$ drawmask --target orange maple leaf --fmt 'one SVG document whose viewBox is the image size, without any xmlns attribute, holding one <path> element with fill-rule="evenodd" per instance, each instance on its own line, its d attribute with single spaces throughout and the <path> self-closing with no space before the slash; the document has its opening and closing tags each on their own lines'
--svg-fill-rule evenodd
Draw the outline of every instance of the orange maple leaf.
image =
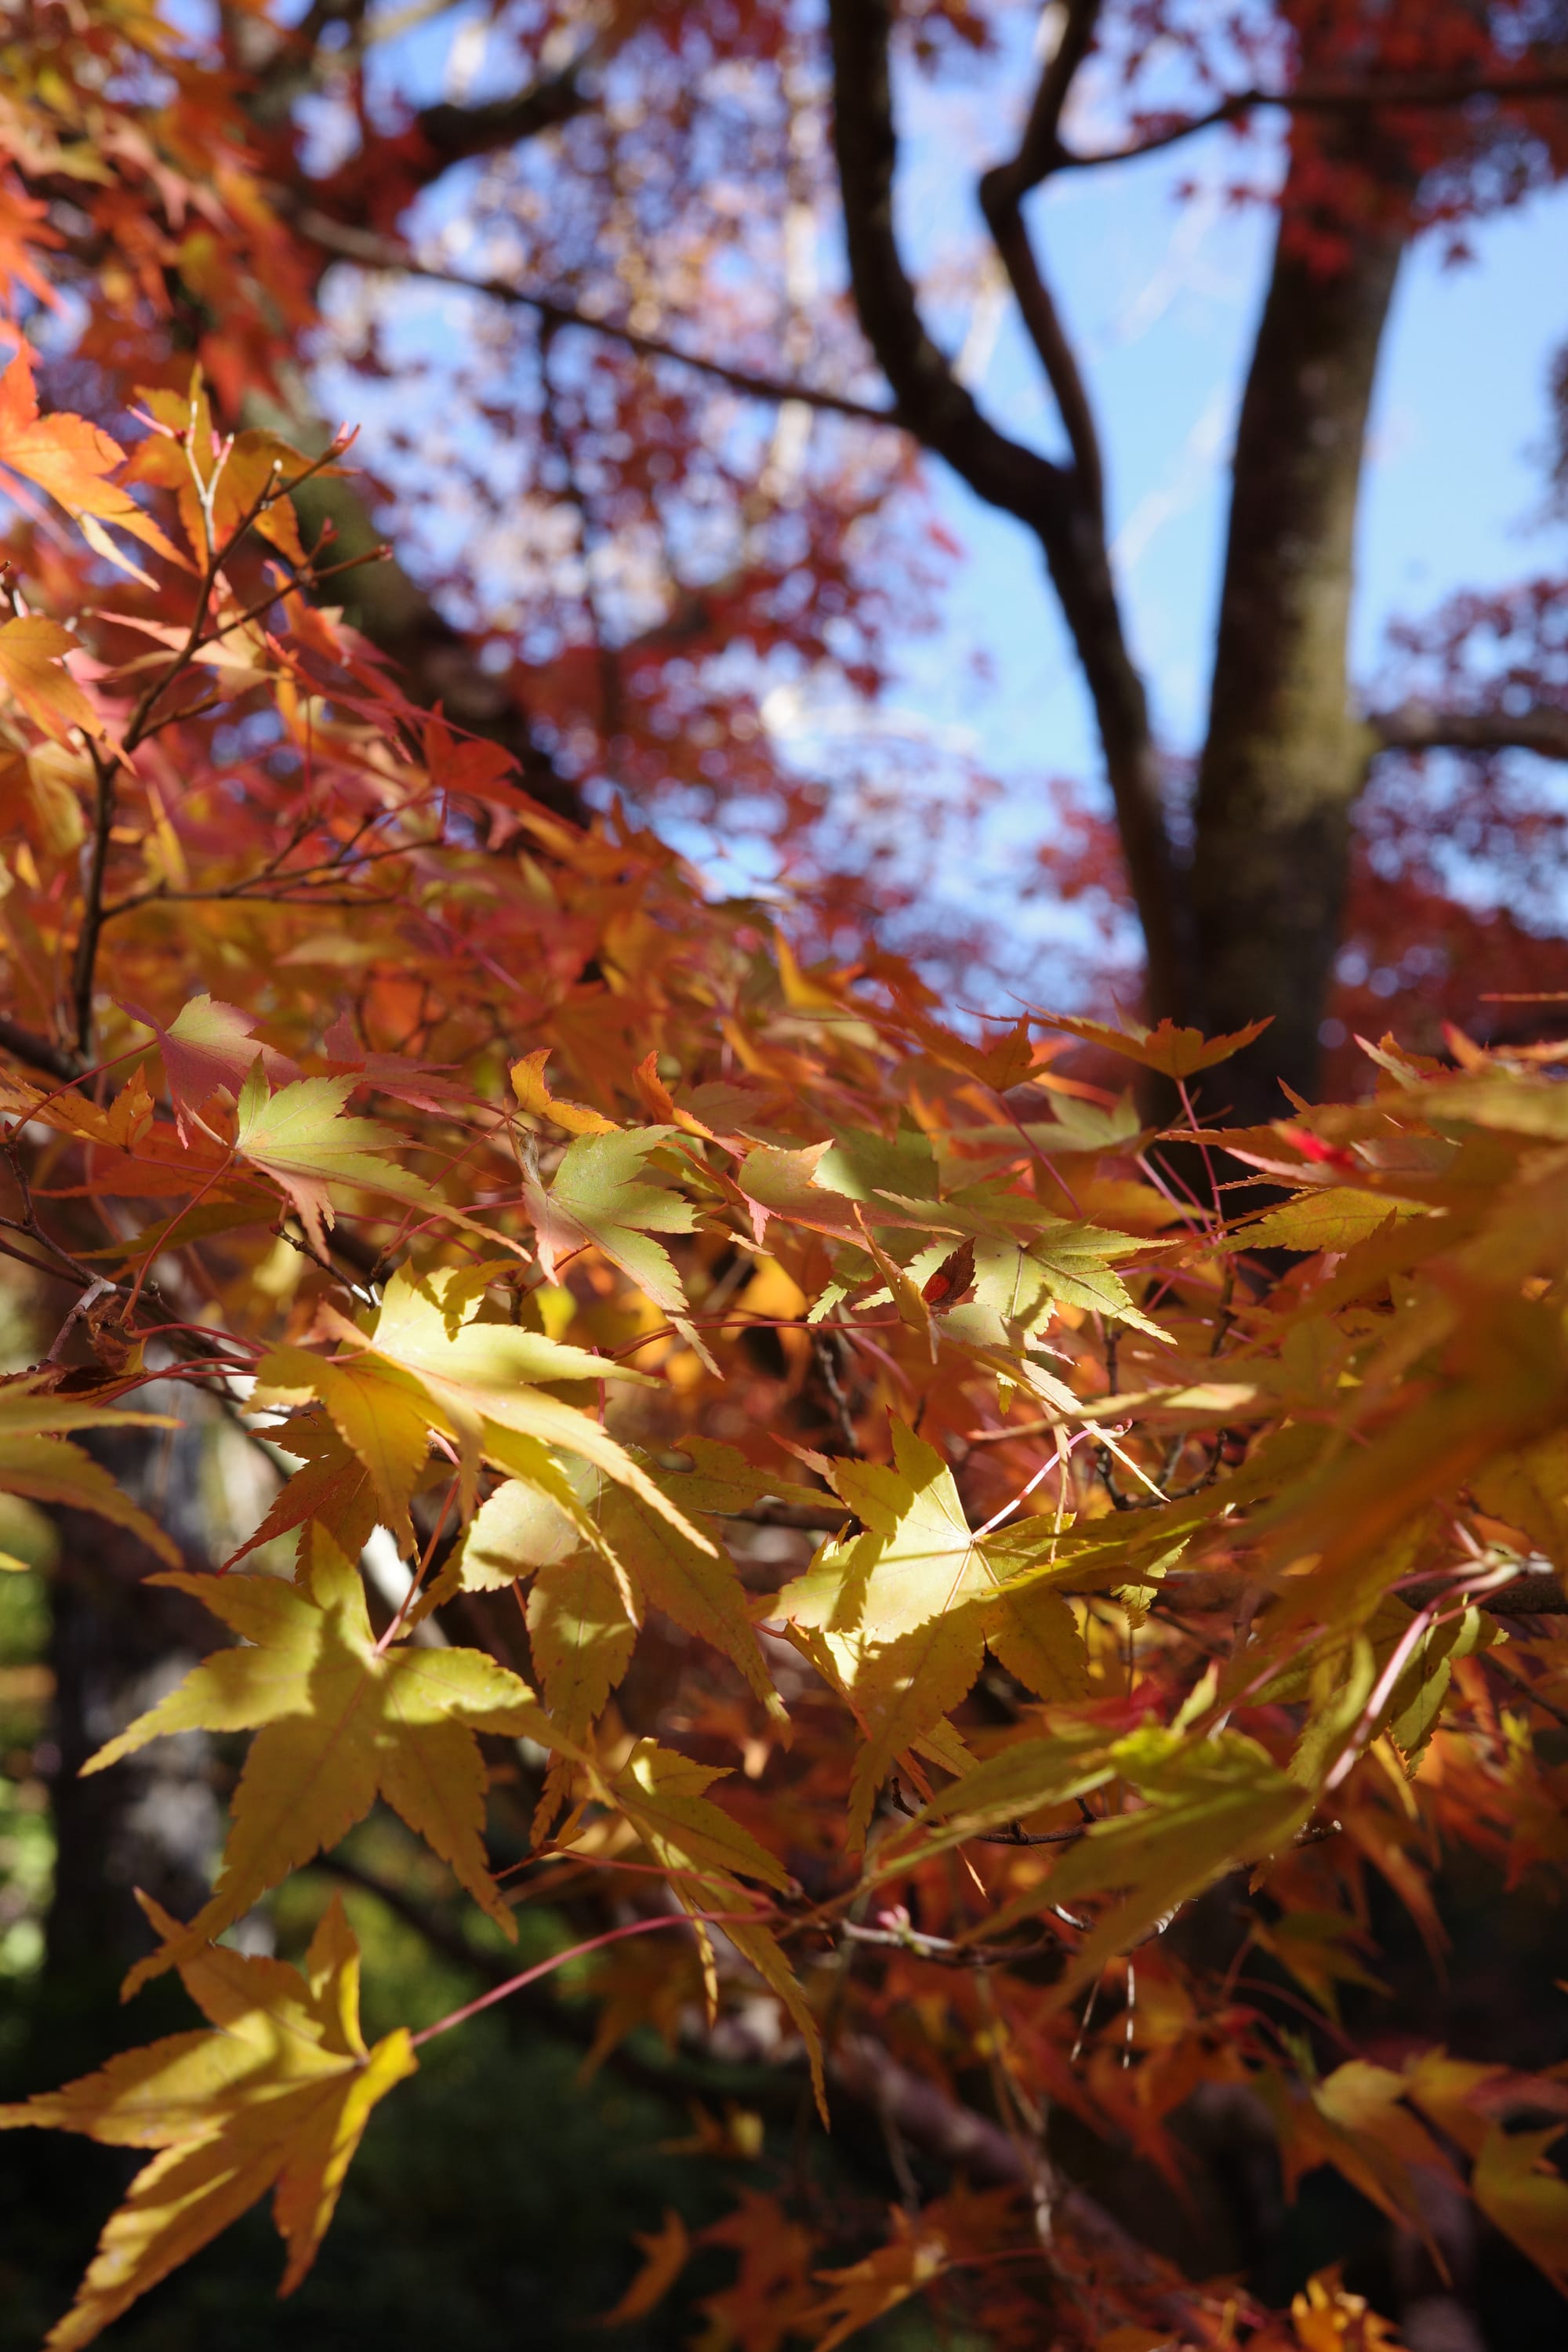
<svg viewBox="0 0 1568 2352">
<path fill-rule="evenodd" d="M 24 341 L 0 378 L 0 464 L 46 491 L 72 515 L 95 551 L 117 567 L 146 579 L 116 546 L 101 524 L 110 522 L 171 561 L 183 562 L 158 526 L 124 488 L 107 479 L 124 461 L 125 453 L 110 436 L 89 420 L 68 411 L 41 416 L 35 391 L 31 351 Z"/>
</svg>

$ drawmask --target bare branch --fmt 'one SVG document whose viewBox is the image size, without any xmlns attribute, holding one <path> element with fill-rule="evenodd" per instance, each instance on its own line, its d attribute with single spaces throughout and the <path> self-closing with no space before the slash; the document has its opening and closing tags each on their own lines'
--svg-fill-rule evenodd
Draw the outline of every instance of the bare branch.
<svg viewBox="0 0 1568 2352">
<path fill-rule="evenodd" d="M 1568 708 L 1543 703 L 1519 712 L 1471 712 L 1438 709 L 1414 699 L 1387 712 L 1372 714 L 1365 722 L 1374 740 L 1374 751 L 1421 751 L 1438 749 L 1488 752 L 1507 750 L 1526 750 L 1547 759 L 1568 760 Z"/>
<path fill-rule="evenodd" d="M 1090 46 L 1102 0 L 1073 0 L 1058 47 L 1045 67 L 1019 150 L 1011 163 L 988 171 L 979 183 L 980 202 L 1030 338 L 1046 371 L 1072 452 L 1075 483 L 1084 504 L 1103 533 L 1104 471 L 1099 435 L 1084 381 L 1023 219 L 1022 198 L 1046 177 L 1059 152 L 1058 123 L 1075 76 Z"/>
<path fill-rule="evenodd" d="M 71 1082 L 79 1073 L 76 1058 L 62 1048 L 7 1018 L 0 1018 L 0 1047 L 23 1062 L 67 1083 Z"/>
<path fill-rule="evenodd" d="M 528 309 L 552 328 L 577 328 L 618 343 L 643 357 L 671 362 L 708 376 L 743 394 L 773 403 L 795 403 L 879 426 L 897 426 L 901 420 L 894 413 L 822 388 L 736 368 L 502 280 L 472 278 L 423 261 L 395 240 L 347 226 L 308 207 L 295 214 L 294 224 L 304 236 L 336 257 L 367 269 L 395 272 L 445 285 L 513 307 Z"/>
<path fill-rule="evenodd" d="M 1393 77 L 1377 81 L 1304 82 L 1292 91 L 1271 91 L 1255 89 L 1231 93 L 1202 114 L 1176 120 L 1120 148 L 1086 153 L 1058 146 L 1047 168 L 1057 171 L 1090 169 L 1135 160 L 1163 150 L 1212 129 L 1238 121 L 1259 110 L 1275 109 L 1297 114 L 1347 114 L 1407 110 L 1445 110 L 1483 98 L 1522 102 L 1568 96 L 1568 68 L 1486 77 L 1456 73 Z"/>
<path fill-rule="evenodd" d="M 419 134 L 443 167 L 531 140 L 589 110 L 595 102 L 581 83 L 585 61 L 580 58 L 560 73 L 504 99 L 476 105 L 440 103 L 421 110 L 415 120 Z"/>
</svg>

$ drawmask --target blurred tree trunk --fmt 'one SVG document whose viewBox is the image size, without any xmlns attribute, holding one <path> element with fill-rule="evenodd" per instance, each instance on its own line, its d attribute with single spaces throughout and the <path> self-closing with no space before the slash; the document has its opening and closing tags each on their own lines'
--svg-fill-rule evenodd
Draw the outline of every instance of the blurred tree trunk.
<svg viewBox="0 0 1568 2352">
<path fill-rule="evenodd" d="M 1314 228 L 1297 157 L 1283 197 L 1274 262 L 1239 418 L 1208 730 L 1199 771 L 1191 882 L 1195 962 L 1187 1013 L 1213 1031 L 1232 1031 L 1266 1013 L 1272 1028 L 1224 1071 L 1225 1090 L 1240 1119 L 1279 1115 L 1279 1078 L 1310 1096 L 1348 877 L 1351 812 L 1369 763 L 1368 732 L 1352 709 L 1347 660 L 1355 530 L 1369 408 L 1376 365 L 1407 231 L 1399 207 L 1351 230 Z M 1369 205 L 1382 193 L 1367 180 Z"/>
<path fill-rule="evenodd" d="M 52 1581 L 49 1660 L 55 1678 L 48 1763 L 57 1856 L 47 1938 L 48 1973 L 58 1989 L 90 2005 L 154 1940 L 133 1895 L 139 1885 L 179 1917 L 189 1917 L 205 1897 L 223 1822 L 212 1782 L 212 1743 L 202 1732 L 162 1739 L 101 1774 L 80 1778 L 80 1768 L 98 1748 L 177 1683 L 212 1643 L 210 1621 L 187 1597 L 144 1583 L 163 1564 L 129 1531 L 87 1512 L 57 1511 L 60 1555 Z M 99 1431 L 81 1440 L 128 1494 L 173 1535 L 190 1570 L 207 1568 L 210 1519 L 201 1486 L 209 1430 L 198 1420 L 174 1431 Z M 190 1396 L 153 1388 L 145 1392 L 147 1409 L 189 1412 Z"/>
</svg>

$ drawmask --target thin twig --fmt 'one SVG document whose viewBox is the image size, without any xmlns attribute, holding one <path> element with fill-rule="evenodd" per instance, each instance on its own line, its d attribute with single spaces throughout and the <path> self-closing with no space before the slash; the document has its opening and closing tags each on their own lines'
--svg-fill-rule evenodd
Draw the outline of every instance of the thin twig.
<svg viewBox="0 0 1568 2352">
<path fill-rule="evenodd" d="M 892 412 L 828 390 L 743 369 L 684 350 L 663 340 L 586 313 L 553 298 L 498 279 L 477 279 L 422 260 L 396 241 L 332 221 L 310 207 L 294 213 L 294 224 L 304 236 L 338 257 L 365 268 L 419 278 L 535 313 L 548 327 L 578 329 L 619 343 L 642 357 L 670 362 L 713 379 L 743 394 L 773 403 L 802 404 L 886 428 L 899 428 L 900 419 Z"/>
</svg>

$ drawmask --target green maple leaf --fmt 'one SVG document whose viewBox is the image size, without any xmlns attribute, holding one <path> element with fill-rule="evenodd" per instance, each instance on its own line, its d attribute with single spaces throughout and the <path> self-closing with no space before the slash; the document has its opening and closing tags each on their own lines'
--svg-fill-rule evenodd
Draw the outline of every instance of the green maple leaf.
<svg viewBox="0 0 1568 2352">
<path fill-rule="evenodd" d="M 271 1093 L 259 1054 L 240 1092 L 235 1150 L 280 1187 L 318 1254 L 325 1255 L 326 1235 L 336 1219 L 331 1190 L 340 1185 L 390 1196 L 426 1213 L 452 1217 L 464 1224 L 472 1222 L 447 1207 L 423 1181 L 396 1166 L 387 1155 L 405 1141 L 375 1121 L 346 1115 L 344 1106 L 357 1081 L 353 1076 L 297 1079 Z"/>
<path fill-rule="evenodd" d="M 591 1242 L 627 1275 L 654 1304 L 671 1316 L 684 1315 L 687 1301 L 677 1269 L 655 1234 L 689 1234 L 696 1226 L 696 1209 L 667 1183 L 649 1179 L 648 1158 L 679 1130 L 658 1127 L 645 1129 L 580 1135 L 566 1148 L 547 1191 L 531 1176 L 524 1192 L 535 1228 L 541 1265 L 552 1281 L 558 1259 Z"/>
<path fill-rule="evenodd" d="M 1149 1248 L 1148 1241 L 1084 1224 L 1051 1220 L 1031 1241 L 1018 1242 L 1010 1237 L 979 1238 L 975 1244 L 975 1302 L 1031 1336 L 1045 1328 L 1058 1303 L 1100 1312 L 1162 1339 L 1168 1336 L 1136 1306 L 1124 1282 L 1113 1269 L 1115 1260 Z"/>
</svg>

